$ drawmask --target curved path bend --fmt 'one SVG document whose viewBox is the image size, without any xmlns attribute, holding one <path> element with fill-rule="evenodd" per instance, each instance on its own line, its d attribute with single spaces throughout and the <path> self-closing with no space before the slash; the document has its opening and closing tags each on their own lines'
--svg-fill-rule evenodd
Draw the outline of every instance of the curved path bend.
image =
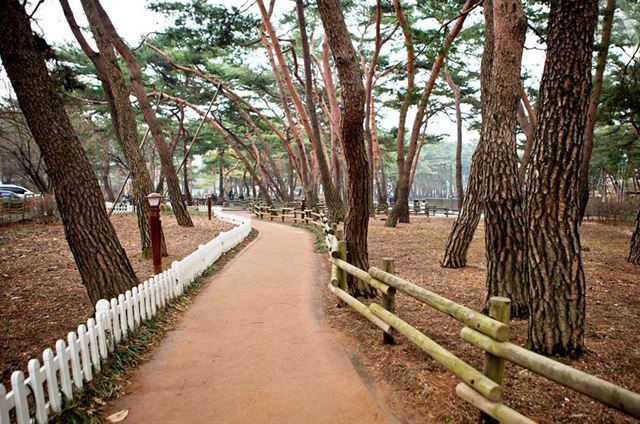
<svg viewBox="0 0 640 424">
<path fill-rule="evenodd" d="M 384 423 L 397 421 L 379 402 L 374 388 L 349 354 L 340 347 L 334 333 L 323 321 L 320 303 L 317 298 L 318 286 L 328 280 L 320 263 L 321 256 L 313 253 L 313 238 L 308 232 L 290 226 L 253 220 L 253 226 L 260 231 L 260 237 L 223 268 L 194 300 L 173 330 L 169 332 L 155 350 L 150 360 L 134 371 L 131 384 L 126 388 L 128 394 L 111 403 L 108 413 L 128 409 L 127 423 Z"/>
</svg>

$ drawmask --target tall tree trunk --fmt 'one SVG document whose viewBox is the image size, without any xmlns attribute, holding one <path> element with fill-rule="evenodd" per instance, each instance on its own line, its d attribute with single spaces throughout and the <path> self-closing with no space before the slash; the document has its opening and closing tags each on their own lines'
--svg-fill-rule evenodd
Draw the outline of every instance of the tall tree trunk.
<svg viewBox="0 0 640 424">
<path fill-rule="evenodd" d="M 311 57 L 306 29 L 306 22 L 304 14 L 304 5 L 303 0 L 296 0 L 296 5 L 305 73 L 305 84 L 306 110 L 312 132 L 313 139 L 311 144 L 315 154 L 319 169 L 326 203 L 331 219 L 336 222 L 343 220 L 345 212 L 344 205 L 338 191 L 334 185 L 327 162 L 326 153 L 324 149 L 316 109 L 317 100 L 314 99 L 313 86 L 313 76 L 311 66 Z"/>
<path fill-rule="evenodd" d="M 289 107 L 287 96 L 282 79 L 281 73 L 276 63 L 271 46 L 264 33 L 261 29 L 259 34 L 264 45 L 275 77 L 282 106 L 288 125 L 293 137 L 298 150 L 298 154 L 299 172 L 308 207 L 315 207 L 318 201 L 316 189 L 312 179 L 312 172 L 310 167 L 309 160 L 298 124 L 294 120 Z"/>
<path fill-rule="evenodd" d="M 609 48 L 613 23 L 613 18 L 616 6 L 616 0 L 607 0 L 606 8 L 603 17 L 602 32 L 600 44 L 597 56 L 596 68 L 592 86 L 585 130 L 584 137 L 582 157 L 579 170 L 579 187 L 581 195 L 579 217 L 582 222 L 589 198 L 589 189 L 588 185 L 589 169 L 590 160 L 593 148 L 594 132 L 597 115 L 597 109 L 601 90 L 603 83 L 603 76 L 606 64 Z"/>
<path fill-rule="evenodd" d="M 111 185 L 110 176 L 110 141 L 108 137 L 104 137 L 103 144 L 103 159 L 102 176 L 103 186 L 107 201 L 111 202 L 115 202 L 115 196 Z"/>
<path fill-rule="evenodd" d="M 313 151 L 316 152 L 316 163 L 320 160 L 324 159 L 324 154 L 319 140 L 314 136 L 306 109 L 303 104 L 299 94 L 295 88 L 278 39 L 269 19 L 269 15 L 262 0 L 256 1 L 260 11 L 264 28 L 269 35 L 271 45 L 281 73 L 282 79 L 291 99 L 297 114 L 298 121 L 302 126 L 312 146 Z M 309 177 L 308 181 L 310 185 L 307 195 L 307 204 L 317 203 L 317 197 L 316 167 L 312 166 L 310 170 L 315 171 Z M 335 212 L 340 211 L 341 203 L 334 205 L 327 203 L 328 208 L 336 207 Z M 336 198 L 332 196 L 326 197 L 327 187 L 325 187 L 325 197 L 328 202 Z M 324 181 L 325 175 L 321 175 Z M 326 166 L 326 159 L 323 164 Z M 318 151 L 323 154 L 318 155 Z M 331 191 L 331 186 L 327 188 Z"/>
<path fill-rule="evenodd" d="M 422 92 L 416 113 L 413 123 L 406 155 L 402 161 L 398 161 L 398 181 L 396 189 L 396 203 L 390 213 L 385 225 L 389 227 L 395 227 L 398 222 L 409 222 L 409 208 L 408 204 L 411 182 L 411 172 L 413 161 L 418 159 L 416 155 L 417 150 L 422 128 L 425 124 L 425 115 L 430 96 L 433 91 L 440 70 L 451 45 L 459 33 L 466 19 L 467 13 L 477 0 L 467 0 L 463 7 L 462 14 L 456 20 L 454 25 L 448 34 L 443 43 L 441 51 L 436 58 L 432 66 L 429 77 Z M 398 135 L 398 148 L 404 141 L 404 134 L 402 141 Z M 403 153 L 398 150 L 398 154 Z"/>
<path fill-rule="evenodd" d="M 151 249 L 150 230 L 148 216 L 148 203 L 145 197 L 153 191 L 153 185 L 144 161 L 137 139 L 137 124 L 129 100 L 129 92 L 108 36 L 103 26 L 97 9 L 93 0 L 83 0 L 81 1 L 97 46 L 104 78 L 108 83 L 109 90 L 113 104 L 112 117 L 114 131 L 120 143 L 128 166 L 132 176 L 133 191 L 137 205 L 138 224 L 141 231 L 141 242 L 143 257 L 151 258 Z"/>
<path fill-rule="evenodd" d="M 218 186 L 219 196 L 219 200 L 223 203 L 225 198 L 224 183 L 224 162 L 223 162 L 225 151 L 224 153 L 224 149 L 219 149 L 218 154 L 219 187 Z"/>
<path fill-rule="evenodd" d="M 144 89 L 142 73 L 139 63 L 129 48 L 120 37 L 108 16 L 98 0 L 93 0 L 104 29 L 108 35 L 112 44 L 118 51 L 124 60 L 129 70 L 131 85 L 146 123 L 149 127 L 150 132 L 160 159 L 162 172 L 165 176 L 168 188 L 168 192 L 172 207 L 172 211 L 179 225 L 189 227 L 194 226 L 182 197 L 179 180 L 174 166 L 171 152 Z M 188 192 L 184 193 L 188 196 Z"/>
<path fill-rule="evenodd" d="M 640 265 L 640 211 L 639 209 L 636 219 L 636 227 L 631 239 L 630 251 L 628 258 L 627 257 L 628 262 L 638 265 Z"/>
<path fill-rule="evenodd" d="M 447 268 L 460 268 L 466 266 L 468 249 L 482 214 L 482 207 L 479 196 L 482 189 L 482 177 L 481 172 L 485 158 L 483 153 L 485 141 L 481 132 L 479 141 L 472 158 L 471 166 L 467 190 L 462 207 L 449 235 L 446 243 L 444 256 L 440 266 Z M 490 94 L 492 73 L 494 44 L 493 16 L 493 8 L 483 5 L 485 20 L 484 37 L 485 41 L 481 64 L 480 76 L 481 104 L 481 114 L 483 122 L 487 119 L 487 105 Z"/>
<path fill-rule="evenodd" d="M 511 299 L 512 317 L 525 318 L 528 313 L 528 288 L 526 283 L 524 262 L 525 254 L 525 226 L 523 218 L 521 185 L 519 181 L 516 145 L 516 118 L 519 95 L 521 62 L 527 24 L 520 0 L 485 0 L 484 8 L 492 7 L 494 39 L 490 95 L 482 101 L 488 102 L 482 125 L 484 157 L 492 159 L 482 162 L 483 188 L 481 196 L 482 205 L 485 215 L 485 245 L 487 264 L 486 282 L 487 286 L 487 302 L 493 296 L 507 297 Z"/>
<path fill-rule="evenodd" d="M 405 47 L 407 55 L 407 85 L 402 104 L 399 111 L 399 122 L 396 140 L 396 163 L 398 171 L 398 175 L 394 191 L 394 205 L 387 219 L 385 225 L 389 227 L 395 227 L 398 222 L 409 223 L 408 193 L 408 181 L 401 182 L 405 173 L 405 168 L 410 166 L 406 165 L 405 148 L 406 120 L 409 109 L 413 101 L 414 93 L 413 93 L 415 77 L 415 55 L 410 27 L 399 0 L 394 0 L 394 8 L 405 39 Z M 399 202 L 398 199 L 405 191 L 407 194 L 407 202 Z M 400 193 L 402 184 L 403 193 Z"/>
<path fill-rule="evenodd" d="M 189 175 L 188 171 L 189 167 L 189 161 L 187 157 L 188 153 L 188 150 L 186 134 L 183 134 L 183 144 L 182 153 L 185 160 L 182 171 L 183 171 L 183 190 L 185 199 L 187 203 L 192 203 L 193 201 L 189 185 Z"/>
<path fill-rule="evenodd" d="M 363 124 L 364 116 L 364 90 L 355 50 L 342 13 L 339 0 L 316 0 L 322 21 L 337 67 L 342 90 L 342 110 L 341 133 L 348 177 L 348 186 L 347 193 L 348 205 L 344 228 L 349 262 L 365 271 L 369 268 L 367 241 L 369 219 L 368 208 L 368 200 L 371 195 L 368 182 L 368 170 L 367 155 L 364 144 Z M 374 297 L 376 291 L 356 278 L 349 282 L 349 292 L 355 296 Z"/>
<path fill-rule="evenodd" d="M 538 119 L 535 138 L 527 173 L 528 181 L 526 201 L 527 243 L 527 270 L 531 288 L 529 336 L 533 350 L 547 355 L 576 356 L 584 351 L 585 296 L 585 277 L 582 265 L 579 226 L 579 170 L 591 83 L 591 60 L 595 27 L 597 19 L 597 0 L 570 2 L 562 0 L 552 0 L 549 15 L 547 56 L 540 86 Z"/>
<path fill-rule="evenodd" d="M 96 176 L 70 121 L 62 101 L 51 83 L 44 60 L 37 50 L 27 16 L 22 6 L 15 0 L 0 0 L 0 57 L 17 97 L 20 106 L 32 134 L 41 151 L 54 189 L 57 205 L 65 230 L 65 235 L 91 302 L 95 304 L 101 298 L 111 299 L 138 284 L 138 280 L 109 220 Z"/>
<path fill-rule="evenodd" d="M 462 171 L 462 162 L 461 158 L 462 144 L 462 120 L 460 100 L 460 90 L 458 85 L 456 84 L 451 76 L 447 66 L 445 64 L 445 73 L 448 84 L 454 94 L 454 98 L 456 117 L 457 138 L 456 143 L 455 164 L 456 168 L 455 173 L 457 200 L 457 205 L 459 212 L 462 208 L 464 199 L 464 195 Z"/>
<path fill-rule="evenodd" d="M 374 115 L 372 110 L 373 106 L 373 80 L 379 56 L 383 42 L 380 31 L 382 14 L 380 0 L 376 0 L 375 15 L 375 46 L 372 59 L 366 72 L 365 89 L 365 135 L 367 142 L 367 149 L 369 164 L 370 182 L 369 180 L 370 189 L 373 195 L 374 179 L 379 170 L 375 166 L 376 162 L 375 157 L 375 150 L 372 132 L 372 125 L 375 125 L 375 121 L 372 119 Z M 371 216 L 375 216 L 374 199 L 372 194 L 369 204 L 370 212 Z M 363 68 L 365 68 L 364 63 L 363 57 Z"/>
<path fill-rule="evenodd" d="M 329 106 L 330 112 L 327 114 L 329 119 L 331 132 L 331 160 L 334 185 L 339 192 L 344 192 L 344 188 L 342 184 L 342 179 L 339 149 L 342 144 L 340 130 L 341 112 L 338 104 L 335 85 L 333 79 L 329 58 L 329 46 L 325 34 L 322 45 L 322 68 L 318 63 L 318 67 L 322 69 L 322 73 L 326 94 L 329 100 Z"/>
</svg>

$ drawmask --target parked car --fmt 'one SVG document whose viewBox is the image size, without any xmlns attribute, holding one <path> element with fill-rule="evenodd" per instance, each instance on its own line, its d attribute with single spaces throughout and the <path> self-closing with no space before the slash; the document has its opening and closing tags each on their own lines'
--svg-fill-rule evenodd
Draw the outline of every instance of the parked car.
<svg viewBox="0 0 640 424">
<path fill-rule="evenodd" d="M 32 196 L 35 194 L 34 193 L 27 189 L 23 187 L 15 185 L 9 184 L 3 184 L 1 185 L 0 186 L 0 191 L 11 192 L 15 194 L 19 197 L 22 198 L 26 196 Z"/>
<path fill-rule="evenodd" d="M 0 189 L 0 198 L 12 200 L 20 199 L 22 197 L 14 193 L 14 192 L 2 189 Z"/>
</svg>

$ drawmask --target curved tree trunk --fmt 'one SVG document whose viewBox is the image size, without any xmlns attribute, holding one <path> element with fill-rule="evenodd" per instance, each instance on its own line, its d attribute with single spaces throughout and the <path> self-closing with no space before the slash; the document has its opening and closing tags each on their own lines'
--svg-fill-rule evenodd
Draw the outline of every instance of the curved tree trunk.
<svg viewBox="0 0 640 424">
<path fill-rule="evenodd" d="M 597 115 L 597 109 L 601 90 L 603 83 L 603 77 L 607 59 L 611 37 L 613 23 L 613 19 L 616 6 L 616 0 L 607 0 L 607 4 L 603 17 L 603 25 L 600 46 L 598 51 L 596 67 L 591 92 L 584 137 L 582 157 L 579 170 L 580 191 L 581 195 L 580 200 L 580 222 L 583 219 L 589 198 L 589 186 L 588 182 L 589 174 L 589 164 L 593 148 L 594 132 Z"/>
<path fill-rule="evenodd" d="M 527 243 L 527 269 L 531 290 L 529 333 L 530 342 L 534 350 L 545 355 L 578 356 L 584 351 L 584 329 L 586 296 L 585 277 L 582 265 L 579 226 L 579 170 L 591 82 L 591 60 L 595 27 L 597 19 L 597 0 L 570 2 L 562 0 L 552 0 L 549 15 L 547 56 L 540 87 L 538 121 L 530 160 L 527 171 L 528 181 L 526 201 Z"/>
<path fill-rule="evenodd" d="M 27 16 L 21 5 L 16 0 L 0 0 L 0 57 L 11 82 L 24 116 L 44 159 L 55 193 L 57 205 L 65 230 L 65 235 L 84 284 L 93 305 L 101 298 L 111 299 L 137 285 L 138 280 L 109 220 L 96 176 L 70 121 L 65 111 L 63 103 L 50 80 L 44 60 L 37 50 Z"/>
<path fill-rule="evenodd" d="M 410 168 L 405 159 L 405 148 L 406 120 L 409 109 L 412 103 L 415 74 L 415 55 L 410 27 L 399 0 L 394 0 L 394 7 L 405 41 L 405 47 L 407 55 L 407 85 L 402 104 L 399 111 L 399 121 L 396 140 L 396 164 L 398 171 L 398 177 L 394 191 L 394 205 L 391 211 L 388 215 L 385 226 L 390 227 L 395 227 L 398 222 L 409 223 L 408 188 L 409 171 L 404 168 Z M 407 201 L 398 200 L 406 198 Z"/>
<path fill-rule="evenodd" d="M 628 262 L 638 265 L 640 265 L 640 209 L 636 217 L 636 227 L 631 239 L 630 251 L 628 258 L 627 257 Z"/>
<path fill-rule="evenodd" d="M 316 111 L 316 106 L 317 100 L 314 99 L 313 84 L 313 76 L 311 66 L 311 56 L 306 29 L 306 22 L 304 12 L 304 2 L 301 0 L 296 0 L 296 5 L 305 73 L 305 84 L 306 110 L 312 132 L 313 139 L 311 144 L 315 154 L 321 178 L 325 200 L 330 217 L 335 223 L 344 220 L 345 210 L 344 205 L 336 186 L 334 185 L 328 164 Z"/>
<path fill-rule="evenodd" d="M 104 28 L 109 37 L 111 42 L 123 58 L 129 70 L 131 85 L 146 123 L 149 127 L 150 132 L 160 159 L 161 168 L 166 180 L 173 212 L 179 225 L 189 227 L 194 226 L 182 197 L 179 179 L 173 161 L 172 153 L 167 143 L 144 89 L 142 73 L 139 63 L 129 48 L 120 37 L 108 16 L 98 0 L 93 0 L 97 9 Z M 185 190 L 189 188 L 185 184 Z M 188 190 L 185 195 L 189 196 Z"/>
<path fill-rule="evenodd" d="M 486 283 L 487 287 L 487 304 L 492 295 L 511 298 L 512 317 L 525 318 L 528 312 L 528 289 L 524 272 L 525 242 L 522 203 L 522 192 L 519 179 L 516 146 L 516 118 L 519 96 L 521 61 L 527 25 L 520 0 L 485 0 L 484 8 L 494 8 L 492 13 L 494 38 L 491 86 L 488 98 L 484 98 L 482 102 L 488 102 L 482 125 L 484 157 L 492 159 L 483 161 L 482 192 L 481 198 L 485 215 L 485 247 L 487 263 Z"/>
<path fill-rule="evenodd" d="M 150 231 L 148 215 L 148 203 L 145 197 L 153 191 L 153 185 L 137 142 L 137 124 L 129 100 L 129 92 L 108 36 L 103 26 L 94 0 L 82 0 L 81 2 L 90 25 L 98 50 L 100 65 L 103 69 L 104 80 L 108 82 L 110 97 L 113 104 L 112 117 L 114 131 L 120 143 L 128 166 L 132 176 L 133 191 L 137 207 L 138 224 L 141 231 L 141 242 L 143 257 L 151 258 L 151 248 Z M 161 241 L 164 247 L 164 236 Z"/>
<path fill-rule="evenodd" d="M 451 45 L 461 30 L 466 19 L 467 13 L 477 0 L 467 0 L 463 7 L 463 12 L 455 21 L 454 25 L 444 40 L 442 48 L 431 68 L 428 80 L 422 92 L 413 123 L 406 156 L 402 161 L 398 160 L 398 183 L 396 189 L 396 203 L 390 213 L 385 225 L 389 227 L 395 227 L 398 222 L 409 222 L 409 207 L 408 203 L 411 183 L 411 172 L 413 161 L 418 160 L 416 154 L 423 126 L 426 125 L 425 115 L 431 94 L 435 86 L 438 75 Z M 404 142 L 404 132 L 402 141 L 398 135 L 397 146 Z M 401 24 L 404 32 L 405 24 Z M 400 126 L 398 130 L 400 136 Z M 398 149 L 398 154 L 402 153 Z M 398 16 L 400 21 L 400 13 Z"/>
<path fill-rule="evenodd" d="M 483 152 L 484 146 L 483 132 L 481 131 L 480 138 L 476 150 L 473 154 L 467 190 L 462 207 L 449 235 L 445 248 L 444 256 L 440 266 L 447 268 L 460 268 L 466 266 L 468 249 L 471 242 L 482 213 L 482 207 L 479 197 L 482 187 L 482 179 L 481 170 L 483 166 L 484 156 Z M 484 123 L 486 118 L 486 106 L 489 95 L 492 74 L 494 42 L 493 19 L 493 8 L 485 5 L 484 9 L 485 21 L 484 36 L 485 40 L 480 72 L 481 104 L 481 115 Z"/>
<path fill-rule="evenodd" d="M 462 162 L 461 158 L 462 144 L 462 120 L 460 100 L 460 90 L 458 85 L 456 84 L 451 76 L 447 66 L 445 66 L 445 73 L 448 85 L 452 90 L 454 97 L 456 118 L 457 138 L 456 143 L 455 164 L 456 168 L 455 172 L 457 203 L 458 210 L 461 211 L 464 199 L 464 195 L 462 171 Z"/>
<path fill-rule="evenodd" d="M 364 88 L 361 77 L 356 53 L 340 7 L 339 0 L 316 0 L 322 21 L 337 67 L 342 89 L 342 112 L 341 131 L 348 177 L 348 188 L 347 193 L 348 205 L 344 228 L 347 245 L 349 262 L 362 269 L 367 270 L 369 266 L 368 259 L 367 239 L 369 219 L 368 202 L 371 195 L 368 180 L 368 166 L 363 133 L 364 109 Z M 349 283 L 349 293 L 355 296 L 374 297 L 376 292 L 373 288 L 357 279 L 352 279 Z"/>
</svg>

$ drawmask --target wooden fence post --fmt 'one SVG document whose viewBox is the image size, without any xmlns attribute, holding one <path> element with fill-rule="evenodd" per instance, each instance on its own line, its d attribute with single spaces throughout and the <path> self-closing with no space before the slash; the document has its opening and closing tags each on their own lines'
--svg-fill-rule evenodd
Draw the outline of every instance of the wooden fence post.
<svg viewBox="0 0 640 424">
<path fill-rule="evenodd" d="M 282 208 L 281 213 L 282 213 L 282 217 L 281 218 L 282 222 L 285 222 L 285 208 Z"/>
<path fill-rule="evenodd" d="M 381 301 L 382 307 L 391 313 L 395 313 L 395 288 L 390 287 L 387 295 L 382 292 Z M 385 257 L 383 260 L 383 270 L 388 273 L 393 274 L 395 273 L 395 266 L 393 258 Z M 394 337 L 392 333 L 392 328 L 389 333 L 383 331 L 383 344 L 394 344 L 395 342 Z"/>
<path fill-rule="evenodd" d="M 347 244 L 345 240 L 339 239 L 338 242 L 338 248 L 339 258 L 343 260 L 343 261 L 347 261 Z M 339 268 L 339 286 L 343 291 L 348 292 L 347 283 L 347 272 Z M 339 300 L 337 305 L 344 306 L 346 302 Z"/>
<path fill-rule="evenodd" d="M 505 360 L 492 354 L 485 352 L 485 360 L 483 370 L 484 375 L 485 375 L 498 384 L 502 385 L 502 381 L 504 376 L 505 364 Z M 489 301 L 489 316 L 494 319 L 508 325 L 510 319 L 511 305 L 511 300 L 504 297 L 491 297 Z M 480 415 L 479 422 L 489 424 L 497 423 L 500 422 L 488 415 L 481 412 Z"/>
</svg>

